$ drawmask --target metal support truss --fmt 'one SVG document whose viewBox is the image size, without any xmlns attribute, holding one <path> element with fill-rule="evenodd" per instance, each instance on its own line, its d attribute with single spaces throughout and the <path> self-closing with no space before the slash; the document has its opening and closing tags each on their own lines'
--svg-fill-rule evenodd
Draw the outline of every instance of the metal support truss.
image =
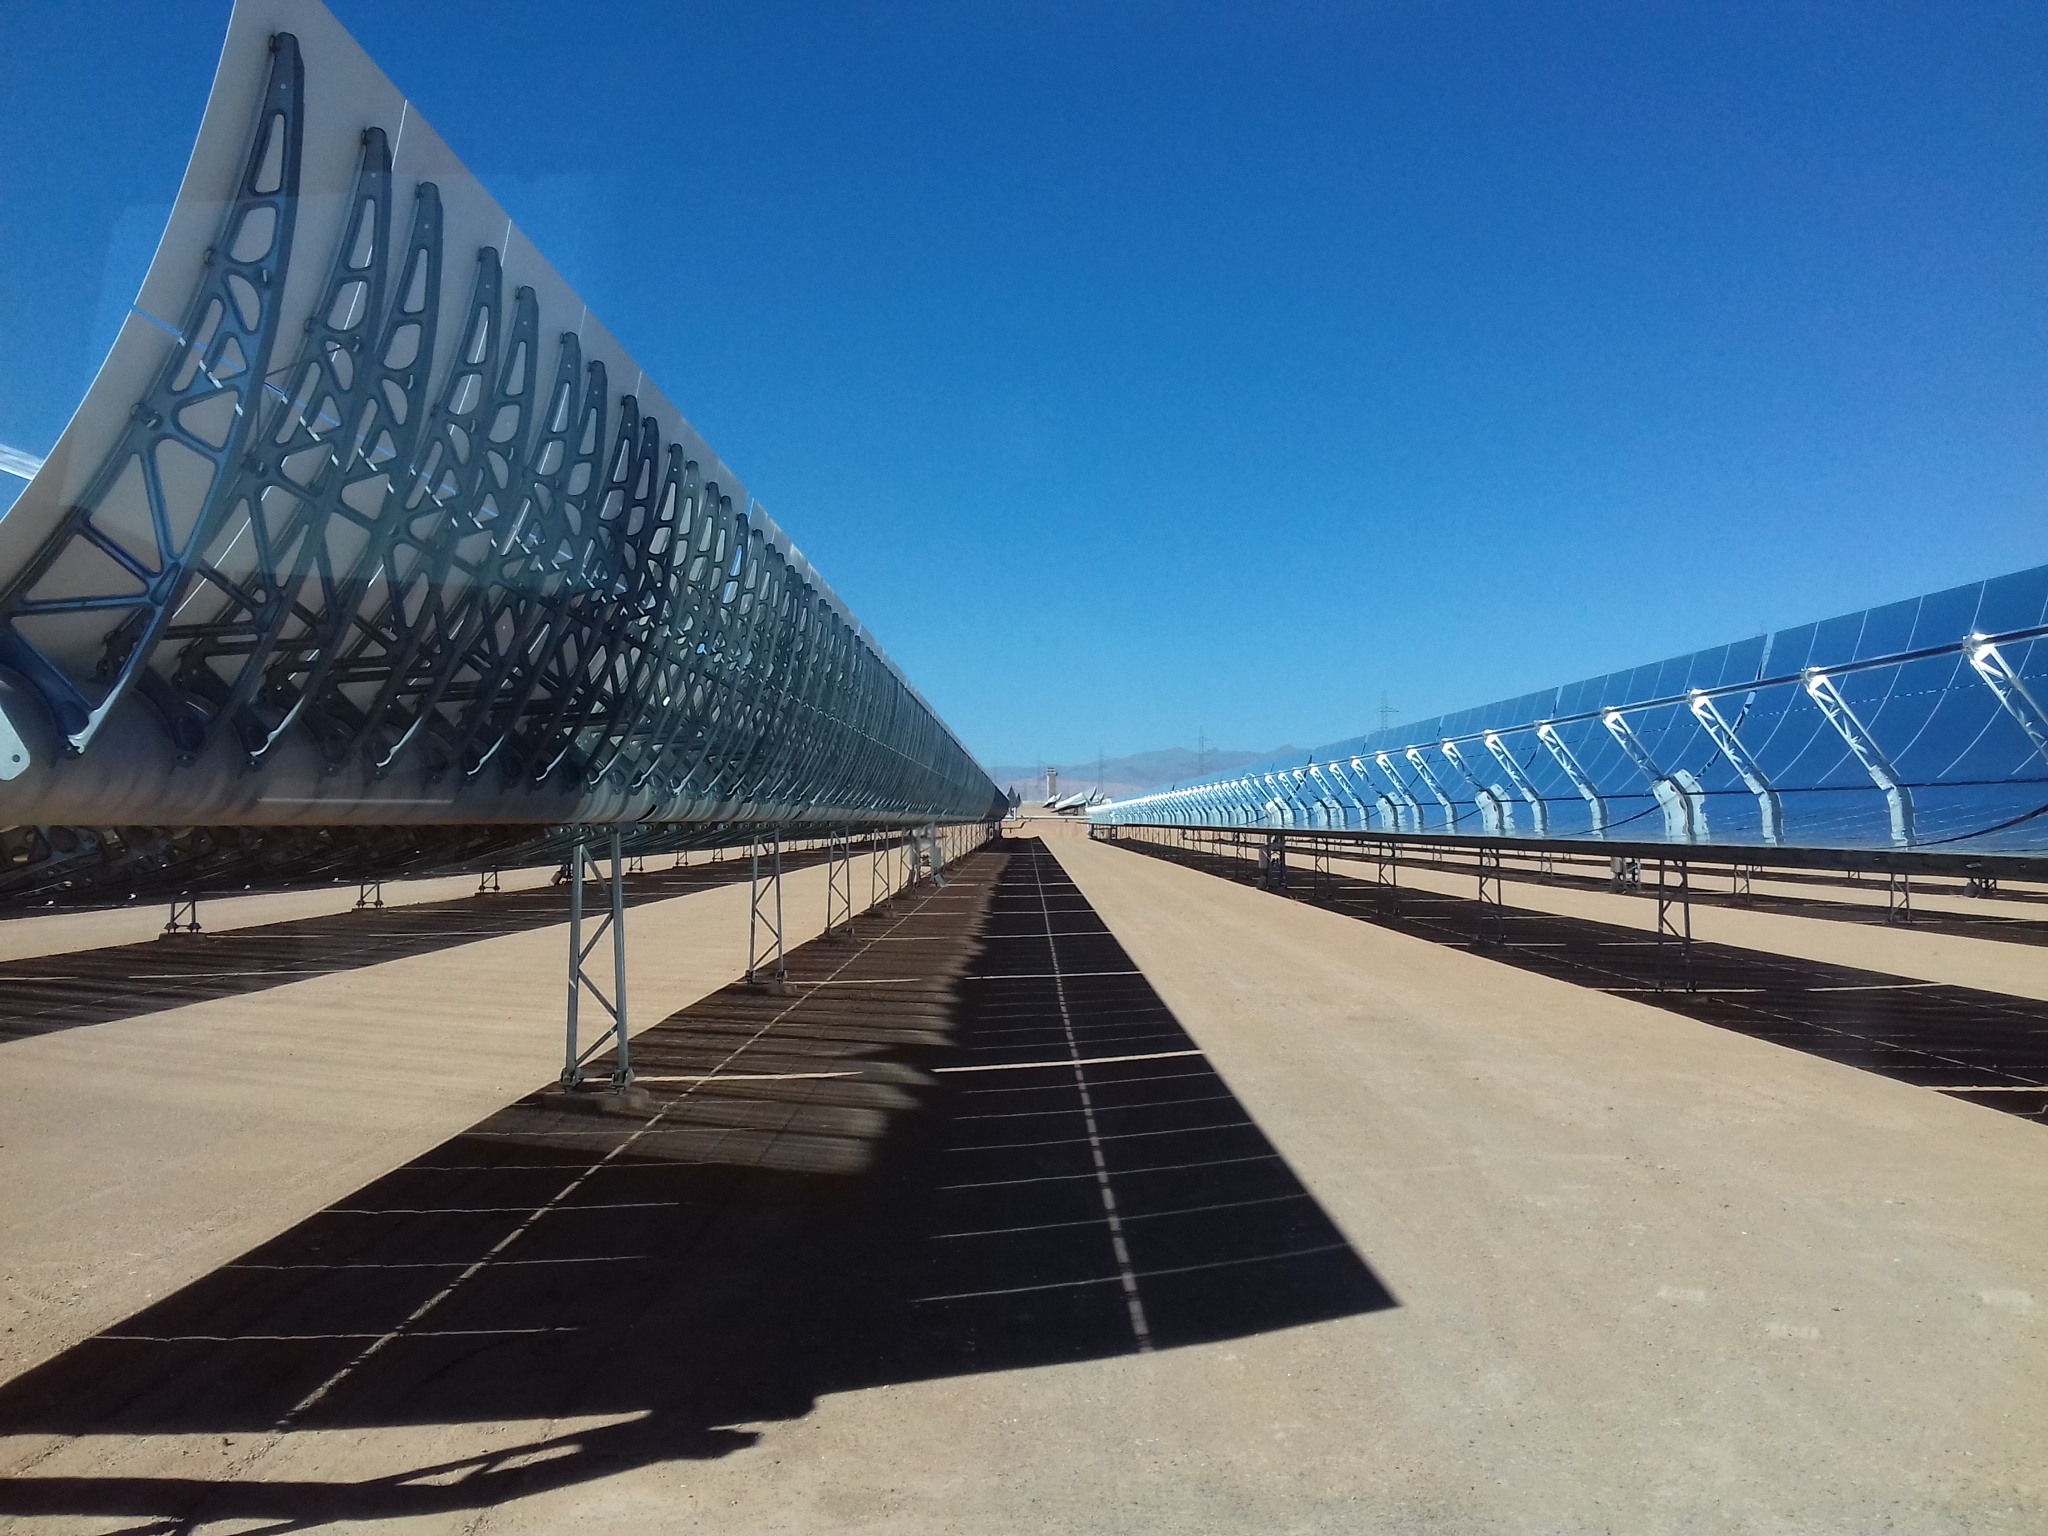
<svg viewBox="0 0 2048 1536">
<path fill-rule="evenodd" d="M 199 934 L 202 930 L 197 916 L 198 900 L 196 894 L 185 893 L 172 898 L 169 918 L 159 937 L 167 937 L 178 934 Z"/>
<path fill-rule="evenodd" d="M 377 876 L 359 882 L 357 899 L 352 910 L 356 911 L 373 910 L 382 911 L 385 905 L 382 895 L 383 880 Z"/>
<path fill-rule="evenodd" d="M 1684 771 L 1666 772 L 1653 758 L 1620 710 L 1608 710 L 1600 718 L 1612 737 L 1648 781 L 1664 813 L 1667 839 L 1695 844 L 1707 840 L 1707 825 L 1703 793 L 1692 775 Z"/>
<path fill-rule="evenodd" d="M 1502 853 L 1499 844 L 1481 843 L 1478 848 L 1478 900 L 1475 942 L 1480 946 L 1502 945 L 1506 943 L 1506 911 L 1503 886 Z"/>
<path fill-rule="evenodd" d="M 749 986 L 765 986 L 776 991 L 787 985 L 783 914 L 781 841 L 778 834 L 765 839 L 757 838 L 750 841 L 750 902 L 748 963 L 745 980 Z M 765 879 L 763 855 L 764 842 L 768 850 Z"/>
<path fill-rule="evenodd" d="M 1592 779 L 1563 740 L 1551 722 L 1543 721 L 1536 724 L 1535 733 L 1587 804 L 1593 833 L 1597 837 L 1605 836 L 1610 822 L 1604 797 L 1599 793 Z"/>
<path fill-rule="evenodd" d="M 1548 806 L 1522 766 L 1516 760 L 1497 732 L 1488 732 L 1484 738 L 1485 744 L 1530 810 L 1534 835 L 1539 838 L 1551 836 Z"/>
<path fill-rule="evenodd" d="M 1984 898 L 1995 897 L 1999 891 L 1999 882 L 1996 876 L 1966 876 L 1965 896 Z"/>
<path fill-rule="evenodd" d="M 1441 806 L 1445 816 L 1445 828 L 1448 833 L 1457 831 L 1459 818 L 1456 807 L 1437 776 L 1418 747 L 1411 747 L 1403 754 Z"/>
<path fill-rule="evenodd" d="M 1736 903 L 1749 904 L 1753 895 L 1753 882 L 1757 867 L 1753 864 L 1735 863 L 1730 867 L 1730 896 Z"/>
<path fill-rule="evenodd" d="M 1824 673 L 1812 672 L 1805 676 L 1806 691 L 1886 798 L 1889 809 L 1893 844 L 1902 848 L 1914 843 L 1914 807 L 1911 793 L 1878 743 L 1847 703 L 1833 679 Z"/>
<path fill-rule="evenodd" d="M 1901 871 L 1887 873 L 1887 921 L 1893 923 L 1908 924 L 1912 922 L 1912 898 L 1910 873 Z"/>
<path fill-rule="evenodd" d="M 1324 837 L 1310 838 L 1312 900 L 1318 904 L 1327 904 L 1332 895 L 1333 883 L 1330 865 L 1332 852 L 1329 839 Z"/>
<path fill-rule="evenodd" d="M 843 941 L 853 937 L 852 858 L 851 839 L 845 832 L 833 831 L 827 837 L 827 881 L 825 926 L 822 937 L 828 941 Z"/>
<path fill-rule="evenodd" d="M 1784 814 L 1778 792 L 1718 709 L 1712 697 L 1696 690 L 1690 697 L 1691 713 L 1735 769 L 1757 801 L 1763 839 L 1767 844 L 1778 845 L 1784 840 Z"/>
<path fill-rule="evenodd" d="M 479 897 L 490 894 L 502 894 L 501 872 L 498 867 L 492 866 L 480 873 L 478 889 L 475 894 Z"/>
<path fill-rule="evenodd" d="M 1612 860 L 1609 890 L 1615 893 L 1634 894 L 1640 891 L 1642 884 L 1641 859 L 1629 857 L 1617 857 Z"/>
<path fill-rule="evenodd" d="M 593 855 L 588 835 L 576 843 L 569 863 L 569 966 L 566 1023 L 565 1064 L 559 1080 L 563 1090 L 574 1090 L 584 1085 L 586 1064 L 610 1044 L 617 1055 L 608 1081 L 614 1090 L 624 1089 L 632 1080 L 627 1000 L 624 870 L 620 830 L 614 828 L 603 834 L 608 845 L 603 864 Z M 609 1018 L 609 1027 L 599 1030 L 586 1046 L 580 1038 L 580 1006 L 586 991 Z M 601 881 L 609 897 L 605 912 L 586 937 L 586 884 L 593 880 Z M 612 962 L 609 995 L 601 975 L 593 973 L 587 962 L 608 932 L 611 937 Z"/>
<path fill-rule="evenodd" d="M 1420 832 L 1424 829 L 1420 806 L 1394 766 L 1388 754 L 1381 751 L 1372 758 L 1392 788 L 1391 797 L 1396 803 L 1398 824 L 1393 830 Z"/>
<path fill-rule="evenodd" d="M 1697 990 L 1693 966 L 1693 943 L 1691 917 L 1691 892 L 1688 863 L 1684 860 L 1669 861 L 1660 858 L 1657 862 L 1656 902 L 1657 992 L 1666 991 L 1669 974 L 1667 946 L 1675 946 L 1680 971 L 1679 984 L 1684 992 L 1693 993 Z"/>
<path fill-rule="evenodd" d="M 1481 813 L 1481 831 L 1498 835 L 1514 835 L 1512 801 L 1504 793 L 1482 781 L 1472 770 L 1454 741 L 1439 742 L 1439 751 L 1472 789 L 1475 803 Z"/>
<path fill-rule="evenodd" d="M 2016 670 L 2009 664 L 1996 645 L 1975 635 L 1966 653 L 1975 672 L 1993 692 L 2001 704 L 2020 726 L 2042 759 L 2048 762 L 2048 716 Z"/>
<path fill-rule="evenodd" d="M 889 840 L 877 836 L 870 842 L 870 892 L 869 911 L 877 910 L 893 894 L 889 887 L 889 881 L 885 871 L 890 845 Z"/>
<path fill-rule="evenodd" d="M 1398 872 L 1400 864 L 1398 848 L 1394 843 L 1384 841 L 1373 844 L 1375 871 L 1379 914 L 1390 919 L 1398 912 Z"/>
</svg>

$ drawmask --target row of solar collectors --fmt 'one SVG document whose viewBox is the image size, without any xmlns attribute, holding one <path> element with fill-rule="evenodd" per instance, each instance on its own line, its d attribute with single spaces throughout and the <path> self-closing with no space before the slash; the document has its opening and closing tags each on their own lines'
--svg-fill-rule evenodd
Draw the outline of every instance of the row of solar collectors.
<svg viewBox="0 0 2048 1536">
<path fill-rule="evenodd" d="M 1830 847 L 1918 846 L 2014 851 L 2048 848 L 2048 640 L 2048 565 L 1365 736 L 1104 808 L 1098 821 L 1212 821 L 1509 835 Z"/>
</svg>

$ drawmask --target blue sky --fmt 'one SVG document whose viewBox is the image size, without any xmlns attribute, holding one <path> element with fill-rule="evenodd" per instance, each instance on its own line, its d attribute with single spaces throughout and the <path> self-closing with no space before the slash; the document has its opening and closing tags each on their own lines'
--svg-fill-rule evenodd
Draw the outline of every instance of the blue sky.
<svg viewBox="0 0 2048 1536">
<path fill-rule="evenodd" d="M 1408 720 L 1753 632 L 2048 560 L 2048 9 L 2018 5 L 872 4 L 468 5 L 343 0 L 334 10 L 786 527 L 985 762 L 1080 759 L 1195 741 L 1249 748 L 1329 740 L 1371 727 L 1383 691 Z M 0 21 L 11 142 L 0 175 L 0 443 L 47 451 L 139 281 L 203 105 L 228 5 L 11 2 Z"/>
</svg>

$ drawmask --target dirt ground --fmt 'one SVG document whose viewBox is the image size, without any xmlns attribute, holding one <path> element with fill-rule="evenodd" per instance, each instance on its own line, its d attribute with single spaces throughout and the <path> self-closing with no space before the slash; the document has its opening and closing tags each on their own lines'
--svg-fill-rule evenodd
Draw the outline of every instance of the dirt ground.
<svg viewBox="0 0 2048 1536">
<path fill-rule="evenodd" d="M 633 993 L 660 1108 L 655 1121 L 585 1129 L 518 1097 L 553 1072 L 562 929 L 547 927 L 251 994 L 0 1045 L 1 1171 L 13 1381 L 0 1389 L 0 1519 L 9 1529 L 242 1531 L 400 1524 L 419 1531 L 2032 1532 L 2047 1528 L 2048 1139 L 2027 1121 L 1087 840 L 1081 827 L 1030 825 L 1036 834 L 863 922 L 858 944 L 802 951 L 790 1000 L 716 991 L 740 969 L 744 886 L 635 908 Z M 594 1194 L 630 1166 L 656 1182 L 631 1196 Z M 823 904 L 823 872 L 810 870 L 793 914 Z"/>
</svg>

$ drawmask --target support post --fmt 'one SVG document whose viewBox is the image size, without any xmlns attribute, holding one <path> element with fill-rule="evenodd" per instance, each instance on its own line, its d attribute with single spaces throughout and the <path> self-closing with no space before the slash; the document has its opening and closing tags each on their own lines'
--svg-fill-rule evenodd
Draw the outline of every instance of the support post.
<svg viewBox="0 0 2048 1536">
<path fill-rule="evenodd" d="M 1398 911 L 1398 885 L 1399 847 L 1391 842 L 1375 843 L 1375 878 L 1378 889 L 1379 914 L 1383 917 L 1394 917 Z"/>
<path fill-rule="evenodd" d="M 768 854 L 765 879 L 761 837 L 750 838 L 750 891 L 749 958 L 745 981 L 749 986 L 762 986 L 778 991 L 787 985 L 786 961 L 784 956 L 780 837 L 778 833 L 767 840 Z"/>
<path fill-rule="evenodd" d="M 202 931 L 197 915 L 197 896 L 191 893 L 183 893 L 172 898 L 169 919 L 159 937 L 168 937 L 180 933 L 197 934 Z"/>
<path fill-rule="evenodd" d="M 1677 944 L 1682 970 L 1682 987 L 1686 993 L 1697 991 L 1693 970 L 1690 907 L 1689 866 L 1685 860 L 1670 861 L 1660 858 L 1657 862 L 1657 969 L 1656 990 L 1661 993 L 1667 989 L 1666 945 L 1668 940 Z M 1667 883 L 1667 863 L 1675 863 L 1675 883 Z M 1671 915 L 1673 908 L 1678 908 L 1679 917 L 1675 922 Z"/>
<path fill-rule="evenodd" d="M 835 830 L 828 835 L 827 848 L 828 883 L 826 897 L 826 916 L 823 937 L 829 941 L 849 940 L 853 934 L 851 851 L 850 835 Z"/>
<path fill-rule="evenodd" d="M 1502 854 L 1499 844 L 1481 844 L 1478 851 L 1478 920 L 1476 940 L 1480 946 L 1506 944 L 1504 895 L 1502 877 Z"/>
<path fill-rule="evenodd" d="M 475 895 L 498 894 L 502 891 L 499 868 L 493 866 L 480 874 L 479 886 Z"/>
<path fill-rule="evenodd" d="M 1751 864 L 1737 863 L 1731 867 L 1731 898 L 1739 903 L 1749 904 L 1753 893 L 1753 882 L 1756 866 Z"/>
<path fill-rule="evenodd" d="M 609 870 L 608 877 L 591 851 L 588 833 L 577 841 L 569 862 L 569 963 L 565 1063 L 559 1082 L 564 1090 L 574 1091 L 585 1084 L 585 1065 L 609 1043 L 617 1053 L 609 1081 L 613 1091 L 622 1091 L 632 1082 L 626 989 L 626 963 L 621 833 L 615 826 L 607 832 Z M 606 913 L 585 938 L 586 882 L 594 875 L 605 882 L 609 899 Z M 587 991 L 609 1018 L 610 1028 L 600 1029 L 587 1046 L 580 1040 L 580 1004 Z M 587 963 L 608 931 L 612 939 L 612 974 L 610 995 Z"/>
<path fill-rule="evenodd" d="M 1887 874 L 1887 921 L 1893 923 L 1910 924 L 1912 920 L 1910 873 L 1901 871 Z"/>
<path fill-rule="evenodd" d="M 1312 875 L 1312 900 L 1319 904 L 1326 904 L 1330 899 L 1333 882 L 1330 866 L 1331 852 L 1329 839 L 1324 836 L 1311 839 Z"/>
<path fill-rule="evenodd" d="M 381 891 L 383 882 L 381 878 L 372 878 L 359 882 L 358 896 L 353 908 L 354 911 L 375 910 L 381 911 L 384 907 Z"/>
</svg>

